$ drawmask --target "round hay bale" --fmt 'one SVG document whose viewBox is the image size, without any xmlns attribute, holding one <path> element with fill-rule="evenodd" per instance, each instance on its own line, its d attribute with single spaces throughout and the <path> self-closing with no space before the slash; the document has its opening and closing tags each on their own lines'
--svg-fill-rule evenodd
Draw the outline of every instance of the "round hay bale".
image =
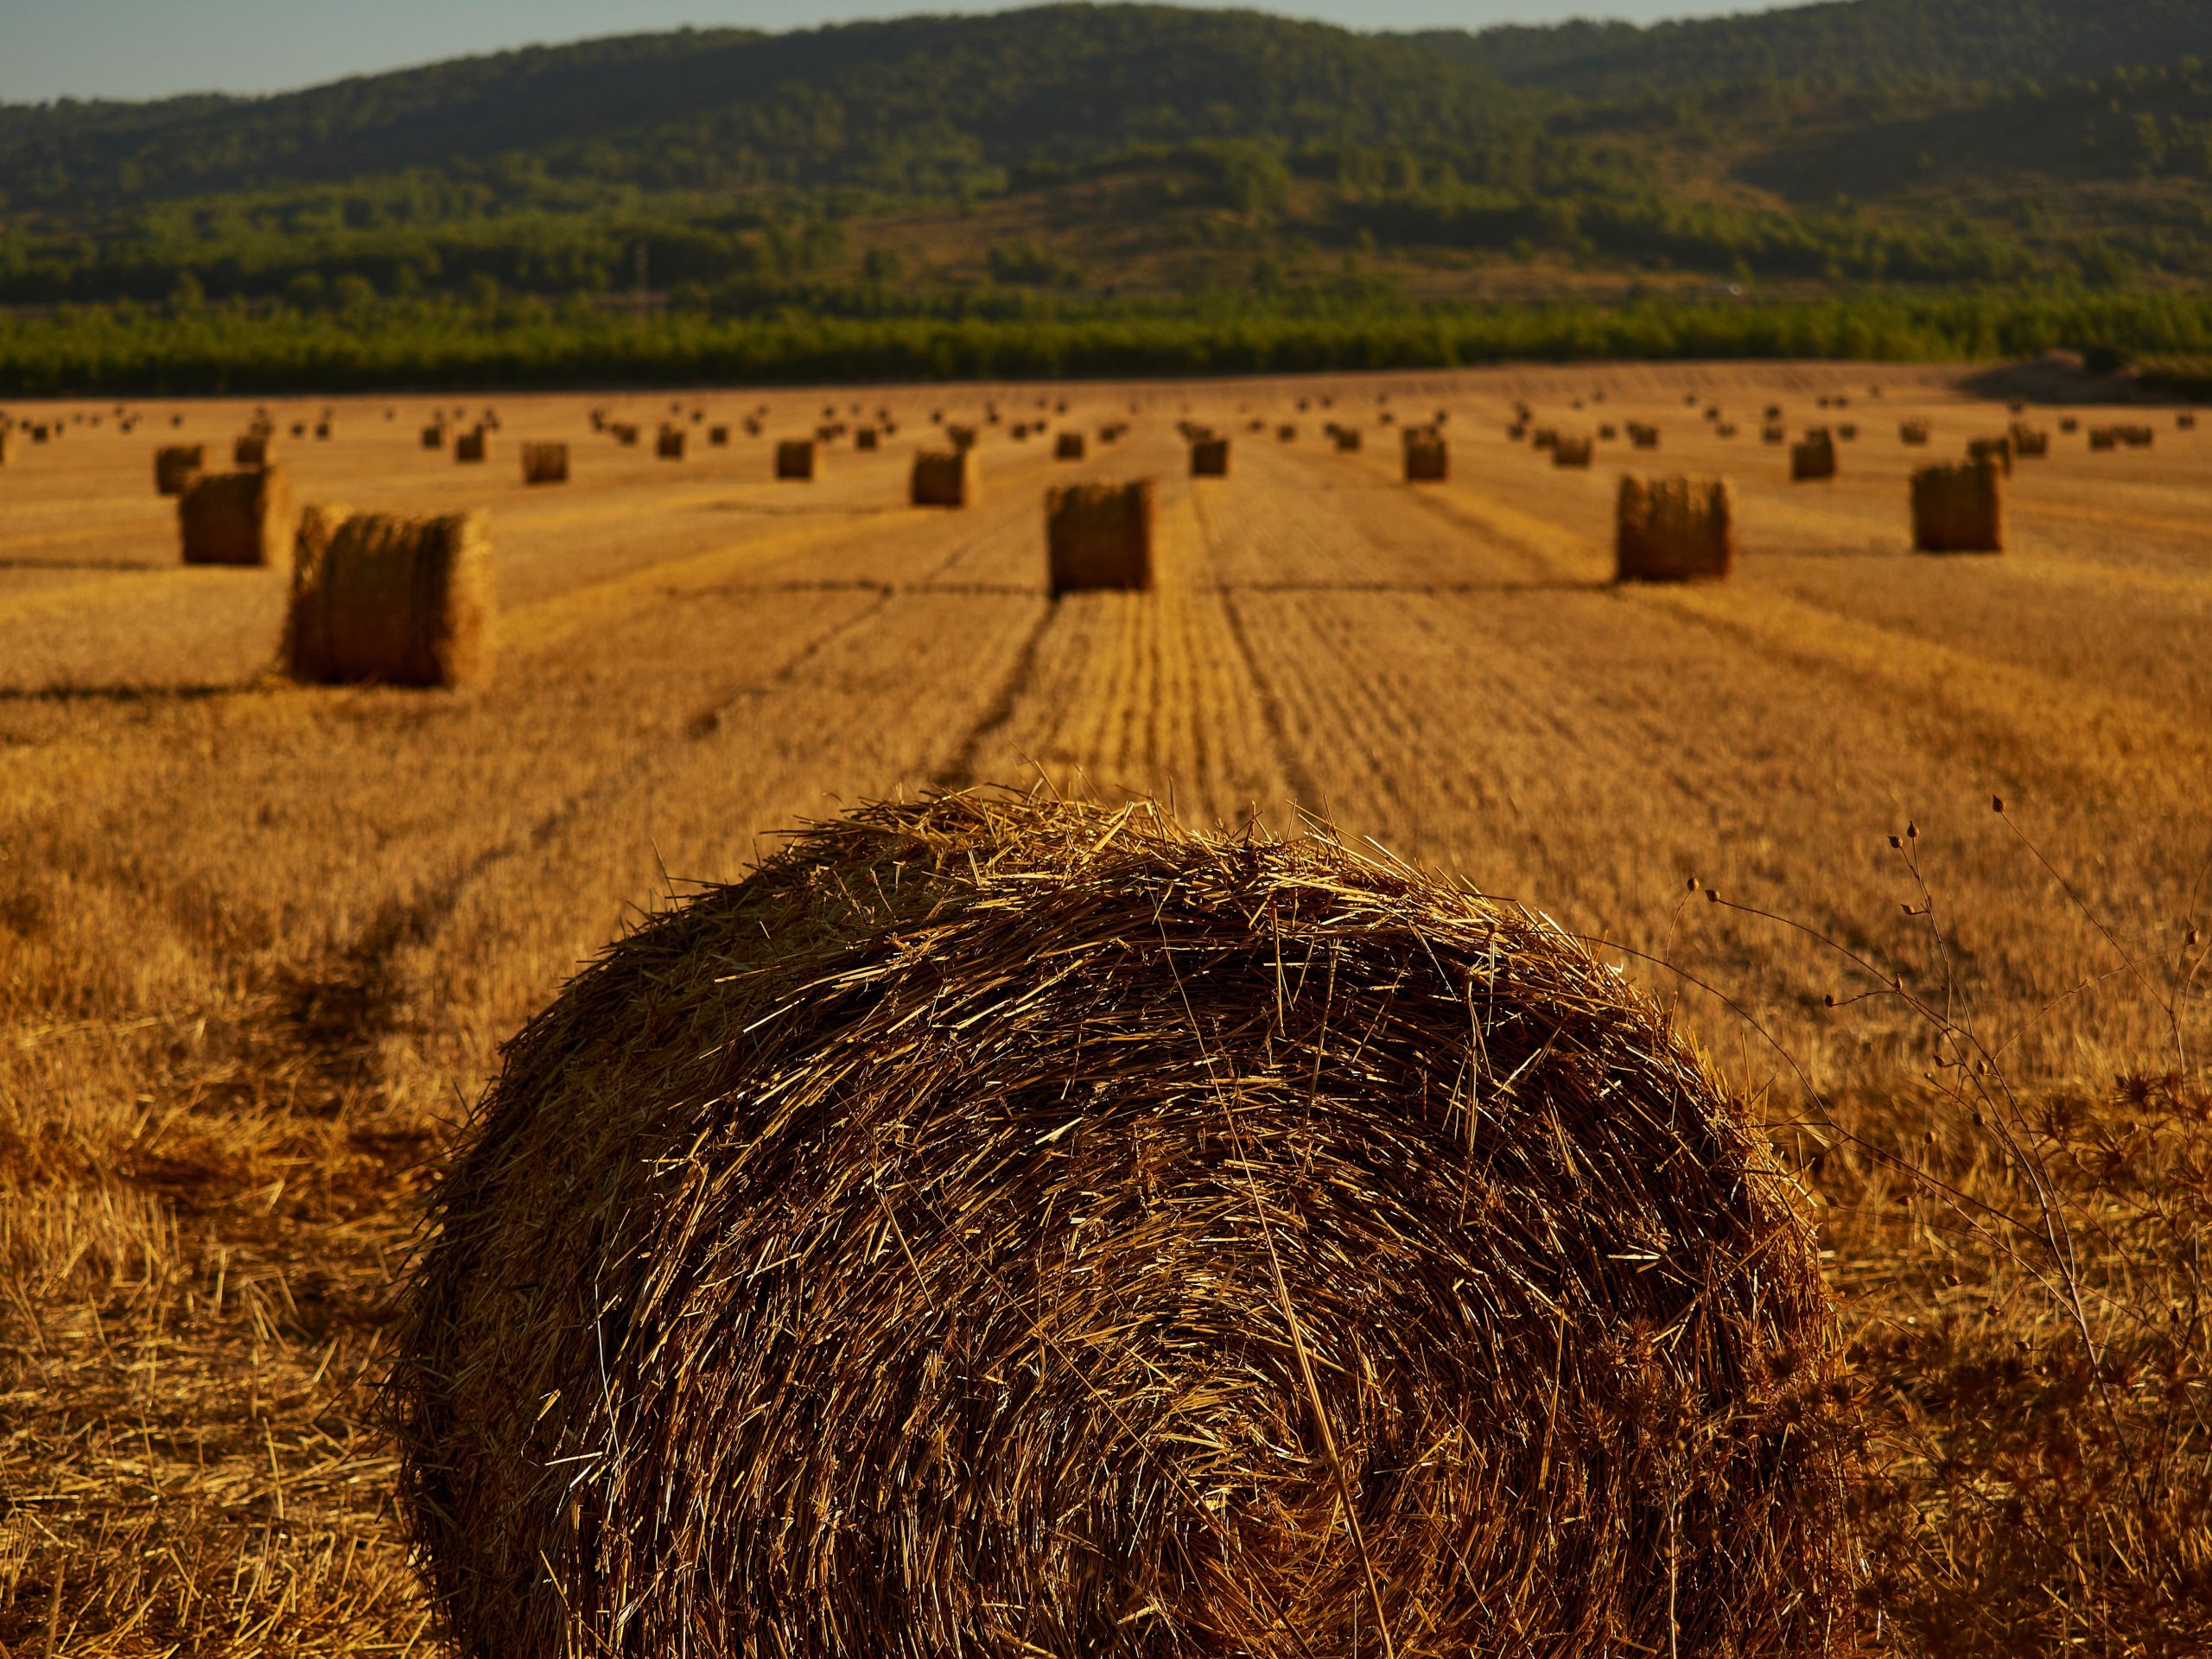
<svg viewBox="0 0 2212 1659">
<path fill-rule="evenodd" d="M 1756 1127 L 1652 1002 L 1548 922 L 1328 840 L 1205 839 L 1143 804 L 1120 812 L 970 793 L 861 812 L 807 834 L 740 885 L 708 891 L 615 944 L 518 1036 L 436 1195 L 392 1377 L 407 1514 L 461 1651 L 478 1656 L 1156 1656 L 1841 1655 L 1849 1639 L 1833 1316 L 1795 1194 Z"/>
<path fill-rule="evenodd" d="M 910 499 L 912 505 L 962 508 L 976 504 L 980 496 L 978 461 L 973 450 L 957 448 L 942 451 L 921 451 L 914 458 L 910 477 Z"/>
<path fill-rule="evenodd" d="M 292 554 L 294 536 L 298 519 L 289 476 L 283 466 L 273 464 L 234 473 L 197 473 L 186 481 L 177 499 L 181 562 L 188 565 L 225 565 L 283 568 Z"/>
<path fill-rule="evenodd" d="M 300 523 L 283 644 L 288 672 L 296 680 L 322 683 L 378 683 L 414 687 L 458 686 L 487 677 L 493 658 L 493 579 L 489 541 L 481 515 L 466 514 L 416 519 L 318 505 L 306 510 Z"/>
</svg>

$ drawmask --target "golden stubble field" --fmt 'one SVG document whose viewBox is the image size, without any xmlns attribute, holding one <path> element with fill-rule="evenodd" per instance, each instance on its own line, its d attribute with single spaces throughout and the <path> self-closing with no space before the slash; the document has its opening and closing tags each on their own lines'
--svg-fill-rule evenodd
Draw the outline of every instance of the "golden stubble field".
<svg viewBox="0 0 2212 1659">
<path fill-rule="evenodd" d="M 435 1651 L 436 1631 L 398 1539 L 374 1398 L 381 1338 L 426 1179 L 515 1027 L 632 917 L 691 882 L 737 877 L 779 830 L 867 798 L 988 780 L 1170 799 L 1185 818 L 1296 830 L 1298 806 L 1608 942 L 1628 972 L 1669 996 L 1769 1112 L 1823 1215 L 1868 1410 L 1870 1642 L 1901 1651 L 1997 1653 L 2021 1642 L 2183 1653 L 2207 1615 L 2165 1616 L 2212 1579 L 2201 1490 L 2208 1437 L 2202 1285 L 2181 1242 L 2207 1218 L 2203 995 L 2192 976 L 2212 860 L 2212 437 L 2159 426 L 2154 450 L 2094 456 L 2044 408 L 2053 454 L 2014 479 L 2002 558 L 1912 555 L 1906 476 L 2009 418 L 1936 371 L 1782 366 L 1534 371 L 1282 382 L 686 394 L 716 423 L 769 405 L 765 434 L 666 463 L 651 452 L 668 397 L 505 397 L 486 466 L 420 448 L 423 419 L 482 396 L 271 402 L 301 499 L 404 512 L 486 511 L 499 563 L 500 660 L 490 685 L 467 694 L 295 688 L 272 674 L 283 574 L 178 566 L 174 505 L 153 493 L 154 448 L 182 440 L 225 456 L 252 402 L 149 403 L 135 435 L 81 423 L 0 469 L 0 1643 L 7 1655 Z M 1611 582 L 1612 494 L 1623 470 L 1726 474 L 1737 485 L 1744 558 L 1727 585 L 1624 589 Z M 1050 482 L 1150 474 L 1162 486 L 1159 590 L 1046 598 L 1040 498 Z M 958 513 L 908 508 L 906 470 L 933 411 L 1033 420 L 1066 398 L 1055 428 L 1133 417 L 1131 436 L 1073 464 L 987 429 L 982 505 Z M 1590 473 L 1559 471 L 1504 431 L 1516 397 L 1568 431 L 1643 418 L 1664 429 L 1656 455 L 1605 443 Z M 772 442 L 857 406 L 901 423 L 879 454 L 833 445 L 817 484 L 771 481 Z M 1854 421 L 1839 481 L 1796 486 L 1757 429 L 1770 402 L 1802 426 Z M 1382 413 L 1450 416 L 1453 480 L 1408 488 Z M 1191 481 L 1173 423 L 1187 414 L 1236 436 L 1230 478 Z M 573 484 L 526 491 L 518 448 L 534 437 L 575 446 Z M 647 427 L 637 450 L 589 432 L 591 406 Z M 1319 431 L 1332 418 L 1365 429 L 1363 453 L 1338 454 Z M 330 407 L 331 442 L 282 435 Z M 1910 416 L 1933 423 L 1929 451 L 1899 445 Z"/>
</svg>

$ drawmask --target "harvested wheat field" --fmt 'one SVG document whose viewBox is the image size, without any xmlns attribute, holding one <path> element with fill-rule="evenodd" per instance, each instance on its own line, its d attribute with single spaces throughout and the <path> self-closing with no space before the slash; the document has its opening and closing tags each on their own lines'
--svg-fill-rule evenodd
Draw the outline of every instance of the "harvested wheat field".
<svg viewBox="0 0 2212 1659">
<path fill-rule="evenodd" d="M 936 1187 L 896 1122 L 876 1154 L 848 1146 L 804 1179 L 837 1191 L 858 1262 L 940 1357 L 911 1349 L 855 1436 L 891 1434 L 891 1402 L 943 1409 L 945 1433 L 897 1427 L 926 1535 L 843 1512 L 826 1441 L 811 1452 L 729 1426 L 719 1452 L 760 1487 L 788 1458 L 817 1485 L 709 1517 L 690 1541 L 738 1566 L 779 1524 L 809 1529 L 779 1557 L 772 1600 L 699 1651 L 2200 1654 L 2212 1642 L 2212 1317 L 2195 1250 L 2212 1222 L 2212 1095 L 2205 1084 L 2204 912 L 2212 907 L 2212 439 L 2124 407 L 2024 417 L 2053 432 L 2005 484 L 2004 558 L 1916 556 L 1910 480 L 2010 419 L 1948 371 L 1632 366 L 1230 383 L 687 393 L 728 446 L 696 447 L 679 468 L 613 435 L 669 419 L 669 397 L 501 397 L 499 443 L 569 445 L 569 482 L 531 488 L 518 467 L 460 467 L 421 435 L 464 401 L 272 401 L 279 431 L 330 409 L 333 438 L 285 448 L 300 506 L 412 519 L 480 514 L 499 641 L 496 668 L 455 690 L 296 683 L 281 671 L 291 572 L 184 563 L 175 500 L 155 488 L 156 444 L 226 453 L 253 402 L 146 404 L 137 435 L 71 426 L 0 472 L 0 1645 L 29 1654 L 538 1654 L 558 1624 L 526 1565 L 523 1532 L 475 1540 L 515 1581 L 489 1586 L 441 1557 L 429 1580 L 476 1595 L 467 1618 L 443 1621 L 410 1545 L 423 1417 L 386 1391 L 394 1358 L 423 1329 L 411 1263 L 446 1160 L 470 1143 L 502 1044 L 647 912 L 747 875 L 805 821 L 988 783 L 1096 804 L 1167 802 L 1176 820 L 1294 864 L 1325 817 L 1360 868 L 1404 868 L 1541 913 L 1708 1070 L 1748 1154 L 1789 1176 L 1790 1228 L 1826 1281 L 1836 1371 L 1812 1337 L 1760 1383 L 1761 1410 L 1798 1410 L 1834 1446 L 1852 1580 L 1815 1630 L 1778 1607 L 1756 1629 L 1681 1604 L 1711 1586 L 1718 1512 L 1661 1493 L 1693 1480 L 1652 1440 L 1633 1504 L 1554 1501 L 1609 1454 L 1589 1382 L 1703 1328 L 1680 1311 L 1621 1320 L 1608 1349 L 1519 1294 L 1491 1306 L 1510 1337 L 1487 1363 L 1522 1391 L 1487 1426 L 1446 1432 L 1329 1294 L 1344 1201 L 1300 1186 L 1301 1147 L 1338 1183 L 1351 1165 L 1334 1123 L 1300 1127 L 1284 1053 L 1222 1022 L 1236 1077 L 1268 1080 L 1248 1155 L 1178 1120 L 1152 1174 L 1054 1173 L 1105 1159 L 1080 1135 L 1035 1144 L 1032 1179 L 1067 1236 L 1129 1229 L 1142 1257 L 1147 1182 L 1249 1206 L 1291 1248 L 1284 1282 L 1223 1280 L 1213 1308 L 1268 1326 L 1249 1410 L 1223 1394 L 1176 1404 L 1139 1382 L 1085 1301 L 1080 1345 L 1025 1313 L 1026 1347 L 972 1265 L 939 1252 L 909 1261 L 912 1219 L 979 1178 L 1007 1124 L 974 1129 Z M 1510 427 L 1659 429 L 1667 472 L 1727 480 L 1737 556 L 1726 582 L 1614 582 L 1624 435 L 1559 469 Z M 1567 1150 L 1612 1144 L 1557 1114 L 1554 1058 L 1516 1004 L 1519 1035 L 1485 1047 L 1471 991 L 1457 1065 L 1420 1073 L 1455 1128 L 1473 1216 L 1546 1112 Z M 1044 501 L 1052 486 L 1155 480 L 1150 588 L 1052 592 Z M 1056 1542 L 1037 1530 L 1039 1474 L 990 1474 L 984 1371 L 1058 1401 L 1066 1440 L 1007 1430 L 1083 1490 L 1084 1525 Z M 1294 1051 L 1339 1096 L 1404 1039 L 1381 970 Z M 1077 1537 L 1183 1539 L 1190 1554 L 1165 1579 L 1090 1573 L 1070 1557 L 1027 1623 L 989 1598 Z M 1194 476 L 1179 423 L 1297 421 L 1300 398 L 1364 433 L 1359 447 L 1252 443 L 1226 476 Z M 969 1561 L 969 1624 L 899 1623 L 901 1599 L 976 1540 L 959 1532 L 962 1494 L 1006 1519 L 1008 1553 Z M 1094 841 L 1053 858 L 986 859 L 957 901 L 1020 914 L 1086 869 Z M 916 451 L 976 430 L 981 487 L 957 512 L 908 505 Z M 830 440 L 809 481 L 776 478 L 777 444 L 812 435 L 825 404 L 887 412 L 899 435 Z M 587 1432 L 597 1404 L 534 1396 L 499 1420 L 518 1460 Z M 1449 416 L 1450 479 L 1408 486 L 1383 393 L 1408 419 Z M 1681 1246 L 1665 1229 L 1611 1235 L 1597 1283 L 1673 1272 Z M 1187 974 L 1197 1013 L 1217 964 L 1128 933 L 1162 1008 Z M 1794 484 L 1769 405 L 1792 438 L 1855 423 L 1837 477 Z M 702 1603 L 639 1601 L 613 1650 L 668 1651 Z M 1159 1503 L 1258 1539 L 1263 1603 L 1224 1614 L 1250 1552 L 1160 1520 Z M 1172 1494 L 1134 1462 L 1157 1446 L 1226 1477 Z M 1550 1594 L 1554 1564 L 1602 1558 L 1616 1600 Z M 1731 1560 L 1745 1573 L 1783 1535 L 1732 1511 Z M 1317 1303 L 1311 1398 L 1278 1338 Z M 1085 1414 L 1084 1354 L 1141 1424 Z M 1128 435 L 1058 461 L 1043 436 L 1127 421 Z M 531 1511 L 539 1540 L 583 1551 L 577 1509 Z M 2091 429 L 2152 421 L 2155 448 L 2092 452 Z M 1325 912 L 1299 933 L 1300 973 L 1329 972 Z M 783 1236 L 756 1211 L 729 1235 L 772 1262 Z M 1433 1261 L 1458 1260 L 1421 1153 Z M 1505 1635 L 1473 1609 L 1485 1585 L 1527 1621 Z M 1362 1257 L 1378 1307 L 1415 1295 Z M 1473 947 L 1404 957 L 1404 986 Z M 904 1541 L 857 1580 L 863 1538 Z"/>
</svg>

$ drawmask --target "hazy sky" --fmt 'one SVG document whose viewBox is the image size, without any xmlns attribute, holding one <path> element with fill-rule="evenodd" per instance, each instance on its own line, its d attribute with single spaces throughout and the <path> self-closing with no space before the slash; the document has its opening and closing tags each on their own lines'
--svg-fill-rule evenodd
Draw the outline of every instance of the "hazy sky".
<svg viewBox="0 0 2212 1659">
<path fill-rule="evenodd" d="M 1008 0 L 640 0 L 619 4 L 600 0 L 0 0 L 0 102 L 34 102 L 61 96 L 143 98 L 188 91 L 256 92 L 294 88 L 365 72 L 523 45 L 690 25 L 788 29 L 904 13 L 1004 10 Z M 1332 21 L 1365 29 L 1485 26 L 1502 22 L 1546 22 L 1588 15 L 1645 21 L 1767 9 L 1757 0 L 1267 0 L 1256 9 Z"/>
</svg>

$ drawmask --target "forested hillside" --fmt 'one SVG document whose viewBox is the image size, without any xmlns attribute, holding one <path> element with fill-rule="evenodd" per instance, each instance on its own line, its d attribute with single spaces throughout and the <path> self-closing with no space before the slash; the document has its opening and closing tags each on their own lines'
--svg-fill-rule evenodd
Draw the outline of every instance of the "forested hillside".
<svg viewBox="0 0 2212 1659">
<path fill-rule="evenodd" d="M 1254 13 L 1076 4 L 768 35 L 697 30 L 517 51 L 264 98 L 0 107 L 0 302 L 23 327 L 63 305 L 137 308 L 175 321 L 214 306 L 364 325 L 431 310 L 527 327 L 610 308 L 741 318 L 961 318 L 1229 304 L 1278 314 L 1519 302 L 1789 303 L 1975 285 L 2047 294 L 2173 292 L 2212 281 L 2212 5 L 2181 0 L 1845 0 L 1840 3 L 1649 29 L 1584 23 L 1465 35 L 1368 35 Z"/>
</svg>

